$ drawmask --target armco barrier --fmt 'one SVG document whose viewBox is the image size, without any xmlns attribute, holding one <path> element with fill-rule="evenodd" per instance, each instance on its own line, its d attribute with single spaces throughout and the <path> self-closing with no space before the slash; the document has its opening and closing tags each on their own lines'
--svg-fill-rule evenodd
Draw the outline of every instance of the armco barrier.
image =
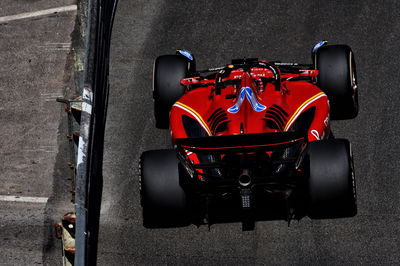
<svg viewBox="0 0 400 266">
<path fill-rule="evenodd" d="M 118 0 L 82 0 L 80 4 L 81 24 L 81 31 L 83 51 L 81 57 L 84 68 L 83 76 L 80 80 L 82 91 L 82 110 L 79 143 L 78 147 L 75 204 L 76 218 L 75 239 L 75 265 L 96 265 L 100 209 L 103 183 L 102 170 L 104 139 L 104 134 L 107 110 L 109 83 L 108 77 L 109 69 L 110 40 L 114 17 Z"/>
</svg>

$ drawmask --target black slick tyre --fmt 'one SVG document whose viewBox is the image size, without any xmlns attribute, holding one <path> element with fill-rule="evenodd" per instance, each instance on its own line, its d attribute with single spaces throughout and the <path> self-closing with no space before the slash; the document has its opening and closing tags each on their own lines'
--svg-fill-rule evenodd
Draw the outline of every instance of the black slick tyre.
<svg viewBox="0 0 400 266">
<path fill-rule="evenodd" d="M 317 84 L 321 89 L 327 95 L 330 102 L 331 115 L 331 119 L 341 120 L 354 118 L 357 116 L 359 108 L 358 101 L 358 95 L 356 71 L 356 66 L 353 53 L 350 47 L 346 45 L 328 45 L 318 49 L 314 55 L 314 60 L 315 68 L 319 70 L 319 74 L 317 77 Z"/>
<path fill-rule="evenodd" d="M 180 80 L 188 76 L 190 68 L 190 63 L 188 59 L 181 55 L 164 55 L 158 57 L 155 61 L 154 66 L 153 83 L 154 112 L 156 123 L 156 127 L 162 129 L 167 129 L 169 126 L 169 113 L 172 106 L 184 93 L 184 87 L 180 84 Z"/>
<path fill-rule="evenodd" d="M 309 165 L 309 172 L 308 189 L 309 193 L 308 216 L 313 219 L 334 218 L 350 217 L 355 216 L 357 212 L 355 179 L 352 155 L 349 141 L 344 139 L 327 139 L 309 143 L 308 149 Z"/>
<path fill-rule="evenodd" d="M 143 225 L 148 228 L 157 228 L 176 227 L 188 225 L 187 208 L 186 194 L 180 185 L 179 178 L 179 163 L 174 150 L 154 150 L 145 152 L 141 155 L 140 166 L 140 189 L 143 218 Z"/>
</svg>

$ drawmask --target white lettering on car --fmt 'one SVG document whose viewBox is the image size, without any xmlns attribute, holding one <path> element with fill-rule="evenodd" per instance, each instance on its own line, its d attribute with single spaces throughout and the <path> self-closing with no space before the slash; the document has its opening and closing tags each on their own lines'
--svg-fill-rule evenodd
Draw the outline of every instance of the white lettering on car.
<svg viewBox="0 0 400 266">
<path fill-rule="evenodd" d="M 318 140 L 320 140 L 321 139 L 318 131 L 314 129 L 309 132 Z"/>
</svg>

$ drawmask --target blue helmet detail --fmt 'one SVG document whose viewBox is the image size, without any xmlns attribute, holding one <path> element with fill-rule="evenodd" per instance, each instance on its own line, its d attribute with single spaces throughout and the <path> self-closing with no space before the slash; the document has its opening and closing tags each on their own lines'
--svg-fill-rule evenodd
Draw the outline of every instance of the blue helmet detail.
<svg viewBox="0 0 400 266">
<path fill-rule="evenodd" d="M 178 52 L 182 55 L 186 57 L 190 60 L 192 61 L 193 59 L 193 55 L 187 50 L 180 50 L 182 49 L 176 51 Z"/>
<path fill-rule="evenodd" d="M 324 40 L 322 41 L 321 41 L 314 45 L 313 49 L 312 50 L 313 54 L 314 53 L 321 47 L 327 44 L 329 42 L 325 40 Z"/>
</svg>

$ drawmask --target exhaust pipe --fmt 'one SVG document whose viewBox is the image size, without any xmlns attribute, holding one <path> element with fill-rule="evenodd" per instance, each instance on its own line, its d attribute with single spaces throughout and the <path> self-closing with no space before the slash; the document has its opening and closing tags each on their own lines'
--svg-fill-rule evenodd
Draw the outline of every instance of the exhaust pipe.
<svg viewBox="0 0 400 266">
<path fill-rule="evenodd" d="M 243 187 L 248 187 L 251 183 L 251 177 L 248 169 L 244 169 L 242 173 L 239 177 L 238 180 L 239 184 Z"/>
</svg>

